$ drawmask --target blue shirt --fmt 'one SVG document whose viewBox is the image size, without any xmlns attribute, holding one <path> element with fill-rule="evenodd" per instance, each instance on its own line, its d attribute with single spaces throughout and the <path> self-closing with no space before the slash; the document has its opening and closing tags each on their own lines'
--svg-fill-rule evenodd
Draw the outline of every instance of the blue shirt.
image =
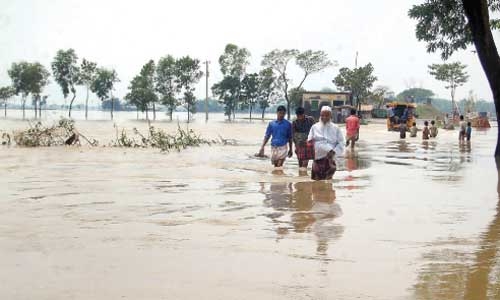
<svg viewBox="0 0 500 300">
<path fill-rule="evenodd" d="M 270 122 L 267 127 L 265 137 L 268 138 L 272 136 L 271 145 L 275 147 L 280 147 L 286 145 L 292 137 L 292 123 L 284 119 L 280 121 L 276 120 Z"/>
</svg>

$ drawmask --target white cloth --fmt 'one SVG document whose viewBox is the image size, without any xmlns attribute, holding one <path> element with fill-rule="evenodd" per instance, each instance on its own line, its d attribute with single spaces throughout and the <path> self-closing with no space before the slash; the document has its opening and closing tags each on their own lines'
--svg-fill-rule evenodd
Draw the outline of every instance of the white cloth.
<svg viewBox="0 0 500 300">
<path fill-rule="evenodd" d="M 344 153 L 344 136 L 341 130 L 338 126 L 331 122 L 324 124 L 320 121 L 312 126 L 308 137 L 308 141 L 314 141 L 315 155 L 315 160 L 321 159 L 327 156 L 328 153 L 332 150 L 334 150 L 337 156 L 342 156 Z"/>
</svg>

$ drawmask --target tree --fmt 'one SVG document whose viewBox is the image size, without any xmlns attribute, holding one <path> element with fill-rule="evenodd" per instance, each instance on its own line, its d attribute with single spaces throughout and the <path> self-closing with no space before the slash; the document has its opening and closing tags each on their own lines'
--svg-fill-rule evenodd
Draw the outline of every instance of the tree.
<svg viewBox="0 0 500 300">
<path fill-rule="evenodd" d="M 487 78 L 492 92 L 497 114 L 497 122 L 500 128 L 500 119 L 498 115 L 500 111 L 500 57 L 493 38 L 492 30 L 500 29 L 500 19 L 490 19 L 490 13 L 500 12 L 500 0 L 427 0 L 422 4 L 413 6 L 409 11 L 409 16 L 417 20 L 416 33 L 417 39 L 427 42 L 427 52 L 434 52 L 440 50 L 443 59 L 449 58 L 456 50 L 465 49 L 469 45 L 474 45 L 480 62 Z M 495 156 L 500 158 L 500 129 L 497 134 L 497 142 Z"/>
<path fill-rule="evenodd" d="M 414 99 L 416 103 L 424 102 L 428 99 L 433 97 L 434 93 L 430 90 L 423 88 L 410 88 L 403 91 L 397 95 L 397 99 L 400 101 L 404 101 L 408 99 Z"/>
<path fill-rule="evenodd" d="M 155 92 L 155 80 L 154 75 L 155 73 L 154 62 L 155 61 L 151 60 L 141 68 L 140 74 L 134 77 L 129 86 L 129 93 L 124 97 L 128 102 L 136 106 L 138 110 L 141 110 L 142 112 L 146 111 L 146 117 L 149 121 L 148 112 L 148 108 L 150 104 L 158 101 L 158 97 Z"/>
<path fill-rule="evenodd" d="M 200 63 L 198 59 L 194 59 L 188 56 L 185 56 L 176 61 L 177 79 L 178 89 L 184 89 L 184 103 L 186 104 L 188 112 L 188 123 L 190 120 L 190 114 L 196 112 L 195 99 L 193 92 L 196 89 L 192 86 L 197 83 L 203 75 L 203 73 L 200 69 Z"/>
<path fill-rule="evenodd" d="M 307 50 L 298 54 L 296 57 L 296 62 L 299 67 L 304 71 L 303 77 L 300 83 L 296 88 L 297 91 L 301 90 L 303 84 L 308 76 L 314 73 L 317 73 L 329 67 L 338 64 L 329 60 L 328 55 L 323 51 L 317 51 Z"/>
<path fill-rule="evenodd" d="M 265 111 L 270 105 L 271 97 L 278 95 L 278 90 L 280 89 L 279 82 L 276 77 L 274 73 L 272 68 L 265 68 L 259 72 L 259 81 L 260 85 L 258 90 L 259 96 L 258 95 L 259 101 L 259 106 L 262 112 L 262 119 L 264 119 Z"/>
<path fill-rule="evenodd" d="M 288 93 L 289 87 L 290 82 L 287 73 L 288 63 L 296 57 L 299 53 L 299 51 L 295 49 L 288 49 L 282 50 L 276 49 L 264 55 L 261 65 L 266 67 L 271 68 L 278 74 L 278 79 L 282 88 L 283 94 L 287 103 L 288 120 L 290 118 L 290 101 Z"/>
<path fill-rule="evenodd" d="M 176 107 L 180 104 L 177 98 L 177 94 L 181 91 L 177 83 L 178 79 L 177 78 L 178 73 L 176 68 L 177 66 L 175 58 L 170 55 L 167 55 L 159 60 L 156 71 L 156 90 L 160 95 L 160 102 L 167 107 L 170 120 L 172 120 L 172 114 Z"/>
<path fill-rule="evenodd" d="M 224 76 L 221 82 L 214 85 L 213 90 L 216 91 L 219 98 L 229 109 L 225 109 L 225 113 L 231 121 L 231 115 L 234 119 L 236 107 L 243 98 L 242 95 L 243 92 L 242 81 L 246 73 L 246 69 L 249 64 L 250 52 L 245 48 L 240 48 L 236 45 L 232 44 L 227 44 L 222 55 L 219 58 L 219 63 L 221 68 L 221 72 Z"/>
<path fill-rule="evenodd" d="M 289 94 L 290 100 L 292 104 L 292 107 L 298 108 L 297 107 L 301 106 L 302 98 L 304 92 L 306 92 L 306 90 L 300 87 L 301 88 L 294 88 L 290 89 Z"/>
<path fill-rule="evenodd" d="M 243 90 L 242 91 L 243 97 L 245 104 L 249 109 L 249 114 L 250 122 L 252 119 L 252 112 L 255 105 L 257 101 L 259 95 L 260 79 L 259 74 L 255 73 L 251 73 L 253 74 L 248 74 L 243 78 L 242 83 Z"/>
<path fill-rule="evenodd" d="M 434 76 L 437 80 L 445 82 L 448 84 L 445 88 L 450 89 L 452 103 L 452 107 L 453 117 L 459 114 L 455 101 L 455 94 L 456 88 L 463 85 L 467 81 L 469 77 L 465 71 L 466 65 L 464 65 L 459 62 L 450 63 L 436 64 L 429 65 L 429 73 Z"/>
<path fill-rule="evenodd" d="M 11 78 L 14 90 L 16 95 L 21 94 L 23 113 L 23 120 L 25 117 L 25 106 L 26 100 L 29 94 L 39 96 L 43 89 L 49 82 L 49 78 L 50 74 L 43 65 L 37 62 L 34 63 L 24 62 L 14 63 L 8 71 L 8 73 Z"/>
<path fill-rule="evenodd" d="M 213 94 L 217 96 L 220 102 L 224 104 L 224 113 L 230 121 L 237 104 L 235 100 L 238 92 L 239 86 L 239 82 L 237 78 L 232 76 L 225 76 L 221 81 L 217 83 L 212 86 L 212 90 Z"/>
<path fill-rule="evenodd" d="M 340 69 L 338 74 L 333 81 L 336 86 L 344 91 L 351 92 L 351 105 L 356 106 L 360 109 L 362 103 L 370 94 L 370 90 L 374 82 L 378 79 L 373 74 L 374 69 L 371 63 L 369 63 L 365 66 L 351 69 L 345 67 Z"/>
<path fill-rule="evenodd" d="M 102 102 L 110 97 L 111 103 L 111 120 L 113 120 L 114 100 L 112 95 L 112 91 L 114 88 L 114 84 L 119 81 L 117 74 L 115 70 L 109 70 L 105 68 L 96 68 L 96 75 L 92 83 L 91 87 L 91 91 L 99 97 Z"/>
<path fill-rule="evenodd" d="M 53 75 L 55 80 L 61 87 L 64 98 L 65 100 L 70 92 L 74 95 L 73 96 L 70 103 L 69 110 L 69 118 L 71 115 L 72 105 L 76 97 L 76 85 L 80 83 L 80 69 L 78 65 L 78 58 L 74 50 L 75 49 L 62 50 L 62 49 L 57 52 L 51 65 Z"/>
<path fill-rule="evenodd" d="M 4 86 L 6 87 L 0 87 L 0 100 L 2 100 L 4 105 L 4 116 L 6 119 L 7 115 L 7 103 L 10 98 L 15 94 L 15 90 L 13 87 L 9 86 Z"/>
<path fill-rule="evenodd" d="M 387 99 L 391 99 L 389 98 L 394 97 L 394 93 L 391 91 L 389 87 L 380 85 L 382 86 L 378 86 L 371 92 L 371 97 L 376 104 L 377 108 L 381 108 L 386 100 Z"/>
<path fill-rule="evenodd" d="M 96 74 L 97 66 L 98 65 L 94 62 L 89 61 L 84 58 L 83 59 L 80 68 L 80 84 L 84 85 L 86 87 L 86 91 L 85 114 L 85 118 L 87 121 L 88 117 L 88 106 L 89 92 L 93 82 L 94 82 Z"/>
</svg>

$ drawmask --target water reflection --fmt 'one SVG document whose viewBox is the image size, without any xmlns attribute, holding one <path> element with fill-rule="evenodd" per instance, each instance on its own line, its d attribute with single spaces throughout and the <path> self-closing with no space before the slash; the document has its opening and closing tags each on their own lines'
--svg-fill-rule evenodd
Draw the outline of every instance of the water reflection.
<svg viewBox="0 0 500 300">
<path fill-rule="evenodd" d="M 330 181 L 309 181 L 311 182 L 283 183 L 270 183 L 268 190 L 265 183 L 261 183 L 261 191 L 265 196 L 264 202 L 265 206 L 272 207 L 275 211 L 266 215 L 277 225 L 276 231 L 278 235 L 277 239 L 282 239 L 292 231 L 295 233 L 310 233 L 314 234 L 317 244 L 316 253 L 319 255 L 326 255 L 330 241 L 340 238 L 344 230 L 343 226 L 331 222 L 342 215 L 342 211 L 339 205 L 335 200 L 336 194 Z"/>
<path fill-rule="evenodd" d="M 496 163 L 498 175 L 497 185 L 498 201 L 496 208 L 496 213 L 486 229 L 479 237 L 479 247 L 475 247 L 476 241 L 451 240 L 438 243 L 442 246 L 447 246 L 437 251 L 435 250 L 425 254 L 424 258 L 430 261 L 420 271 L 417 284 L 414 286 L 416 299 L 500 299 L 500 160 L 496 159 Z M 472 247 L 476 248 L 469 251 L 465 250 Z"/>
</svg>

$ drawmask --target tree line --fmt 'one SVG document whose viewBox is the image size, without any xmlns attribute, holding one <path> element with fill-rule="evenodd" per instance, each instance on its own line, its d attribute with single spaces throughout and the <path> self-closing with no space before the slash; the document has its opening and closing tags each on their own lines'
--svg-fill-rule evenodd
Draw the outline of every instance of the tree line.
<svg viewBox="0 0 500 300">
<path fill-rule="evenodd" d="M 261 61 L 262 70 L 252 73 L 247 72 L 251 55 L 248 49 L 232 44 L 227 44 L 218 60 L 223 78 L 211 87 L 212 93 L 224 108 L 224 113 L 230 120 L 234 119 L 236 110 L 248 109 L 250 120 L 255 109 L 260 108 L 262 120 L 268 107 L 280 100 L 285 100 L 289 119 L 291 109 L 300 105 L 304 91 L 303 85 L 311 74 L 319 73 L 329 67 L 336 66 L 337 62 L 330 60 L 324 51 L 307 50 L 302 52 L 295 49 L 275 49 L 264 55 Z M 195 86 L 204 74 L 200 69 L 200 60 L 186 56 L 177 58 L 167 54 L 156 62 L 152 59 L 146 62 L 136 76 L 130 81 L 125 99 L 129 105 L 135 106 L 137 111 L 145 112 L 147 120 L 151 110 L 155 121 L 158 104 L 165 106 L 170 119 L 178 106 L 184 105 L 188 113 L 188 122 L 197 109 L 196 97 L 194 96 Z M 88 101 L 90 92 L 94 93 L 101 101 L 104 107 L 109 108 L 112 120 L 115 106 L 114 87 L 119 80 L 116 70 L 99 67 L 96 63 L 83 58 L 80 62 L 74 49 L 58 50 L 51 64 L 52 77 L 60 87 L 65 100 L 71 95 L 68 113 L 69 118 L 76 96 L 76 86 L 86 87 L 85 110 L 85 118 L 88 119 Z M 0 88 L 0 98 L 3 102 L 6 115 L 7 99 L 14 95 L 20 95 L 24 119 L 27 96 L 32 95 L 36 117 L 41 115 L 41 106 L 46 105 L 47 97 L 42 96 L 43 89 L 49 82 L 50 72 L 39 62 L 21 62 L 13 63 L 8 72 L 13 85 Z M 381 106 L 392 93 L 387 86 L 372 87 L 377 80 L 372 63 L 363 66 L 352 68 L 342 67 L 332 81 L 338 90 L 351 93 L 350 104 L 360 109 L 361 104 L 370 102 Z M 439 80 L 445 82 L 452 98 L 452 112 L 456 108 L 455 99 L 455 90 L 467 81 L 466 66 L 458 62 L 429 65 L 429 73 Z M 292 63 L 296 64 L 303 72 L 298 84 L 293 85 L 289 70 Z M 412 93 L 399 100 L 414 100 Z"/>
</svg>

